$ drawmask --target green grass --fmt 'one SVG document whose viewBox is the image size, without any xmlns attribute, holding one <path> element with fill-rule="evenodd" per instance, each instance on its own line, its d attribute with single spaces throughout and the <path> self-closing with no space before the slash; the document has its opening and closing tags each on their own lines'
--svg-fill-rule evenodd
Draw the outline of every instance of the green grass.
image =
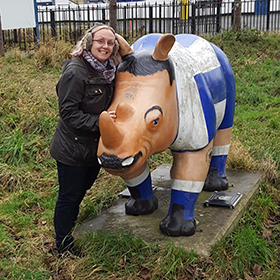
<svg viewBox="0 0 280 280">
<path fill-rule="evenodd" d="M 217 244 L 214 248 L 213 253 L 213 257 L 217 262 L 217 266 L 225 273 L 225 277 L 234 279 L 238 279 L 242 274 L 242 272 L 250 272 L 256 263 L 264 269 L 268 269 L 270 262 L 273 262 L 273 253 L 270 247 L 268 242 L 260 236 L 258 232 L 257 232 L 249 226 L 245 225 L 244 227 L 238 227 L 234 233 L 222 243 Z M 231 261 L 230 263 L 226 260 L 230 257 Z M 222 247 L 224 251 L 220 251 Z"/>
<path fill-rule="evenodd" d="M 196 258 L 193 253 L 186 253 L 183 249 L 174 247 L 171 243 L 164 248 L 162 248 L 156 244 L 152 245 L 144 243 L 141 239 L 133 238 L 131 232 L 109 233 L 95 232 L 97 233 L 91 233 L 84 237 L 84 240 L 80 241 L 83 245 L 88 258 L 83 264 L 79 271 L 82 280 L 89 276 L 87 275 L 92 275 L 93 279 L 108 279 L 113 276 L 119 279 L 125 275 L 129 276 L 133 279 L 141 279 L 153 275 L 154 279 L 175 279 L 180 276 L 189 275 L 188 269 L 191 264 L 195 262 Z"/>
<path fill-rule="evenodd" d="M 0 100 L 2 107 L 0 114 L 0 267 L 0 279 L 51 279 L 55 280 L 62 279 L 190 279 L 246 279 L 280 279 L 280 228 L 279 224 L 280 178 L 279 174 L 280 162 L 280 126 L 279 122 L 280 88 L 280 33 L 262 33 L 256 30 L 245 30 L 235 32 L 231 31 L 206 38 L 223 49 L 230 59 L 236 79 L 237 92 L 236 99 L 236 111 L 233 130 L 233 138 L 227 166 L 237 170 L 260 171 L 264 174 L 259 187 L 259 192 L 251 202 L 234 231 L 214 246 L 211 255 L 206 258 L 176 247 L 172 244 L 162 247 L 160 243 L 150 244 L 132 236 L 131 232 L 108 233 L 98 232 L 87 234 L 77 241 L 86 257 L 78 260 L 65 259 L 57 261 L 54 240 L 53 215 L 58 187 L 55 162 L 49 155 L 49 144 L 58 119 L 58 110 L 55 86 L 60 76 L 62 61 L 68 58 L 72 45 L 50 40 L 41 46 L 39 50 L 34 49 L 25 54 L 16 49 L 9 50 L 4 57 L 0 59 Z M 122 180 L 101 171 L 95 184 L 88 192 L 82 204 L 78 224 L 88 220 L 99 214 L 102 209 L 110 206 L 121 190 L 125 187 Z M 172 159 L 171 152 L 165 151 L 148 159 L 151 170 L 163 163 L 170 163 Z M 255 267 L 261 267 L 260 272 Z"/>
</svg>

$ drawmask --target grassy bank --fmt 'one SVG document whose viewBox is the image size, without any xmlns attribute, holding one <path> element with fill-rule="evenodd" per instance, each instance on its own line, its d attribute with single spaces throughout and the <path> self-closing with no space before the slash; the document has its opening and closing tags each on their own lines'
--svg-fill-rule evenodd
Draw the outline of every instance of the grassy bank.
<svg viewBox="0 0 280 280">
<path fill-rule="evenodd" d="M 34 50 L 24 54 L 15 49 L 9 50 L 4 57 L 0 59 L 0 98 L 2 109 L 0 115 L 0 233 L 0 279 L 54 279 L 58 280 L 71 279 L 233 279 L 280 279 L 280 227 L 279 204 L 280 178 L 279 174 L 280 160 L 280 108 L 280 33 L 261 33 L 256 30 L 245 30 L 238 32 L 231 31 L 207 39 L 221 47 L 230 59 L 235 74 L 237 87 L 236 110 L 228 167 L 238 170 L 262 171 L 264 175 L 259 188 L 259 192 L 253 200 L 233 233 L 226 237 L 213 248 L 211 256 L 207 258 L 190 253 L 170 245 L 163 248 L 159 244 L 149 245 L 139 239 L 133 238 L 130 233 L 101 233 L 89 234 L 79 241 L 86 258 L 76 260 L 66 259 L 57 261 L 54 240 L 54 232 L 52 219 L 58 188 L 55 163 L 49 154 L 49 144 L 58 119 L 58 111 L 55 87 L 60 75 L 62 61 L 68 58 L 72 46 L 61 42 L 50 41 L 42 45 L 39 50 Z M 82 203 L 79 218 L 80 223 L 97 215 L 102 208 L 110 206 L 118 194 L 124 187 L 122 180 L 102 172 Z M 149 163 L 152 169 L 163 163 L 168 163 L 172 161 L 169 151 L 150 157 Z"/>
</svg>

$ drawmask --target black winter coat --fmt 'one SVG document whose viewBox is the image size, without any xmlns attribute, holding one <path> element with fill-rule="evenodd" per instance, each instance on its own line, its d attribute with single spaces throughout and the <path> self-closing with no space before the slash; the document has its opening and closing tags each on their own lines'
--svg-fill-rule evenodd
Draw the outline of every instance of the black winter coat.
<svg viewBox="0 0 280 280">
<path fill-rule="evenodd" d="M 87 166 L 98 165 L 97 158 L 97 149 L 100 136 L 99 127 L 99 116 L 102 111 L 107 110 L 111 102 L 113 95 L 114 84 L 109 82 L 98 72 L 92 68 L 90 64 L 81 57 L 74 58 L 63 63 L 62 75 L 56 87 L 59 105 L 59 113 L 60 117 L 51 143 L 50 152 L 52 157 L 62 163 L 71 166 Z"/>
</svg>

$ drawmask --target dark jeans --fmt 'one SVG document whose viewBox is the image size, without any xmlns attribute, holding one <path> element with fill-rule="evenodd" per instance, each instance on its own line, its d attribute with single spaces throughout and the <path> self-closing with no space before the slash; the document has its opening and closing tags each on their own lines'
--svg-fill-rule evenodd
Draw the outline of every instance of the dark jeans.
<svg viewBox="0 0 280 280">
<path fill-rule="evenodd" d="M 59 252 L 63 252 L 68 247 L 72 245 L 73 241 L 72 230 L 77 218 L 79 212 L 79 208 L 80 204 L 84 197 L 87 190 L 91 188 L 100 170 L 100 166 L 80 167 L 76 167 L 70 166 L 57 162 L 58 177 L 59 185 L 59 190 L 58 197 L 55 208 L 54 219 L 54 224 L 56 235 L 56 245 Z"/>
</svg>

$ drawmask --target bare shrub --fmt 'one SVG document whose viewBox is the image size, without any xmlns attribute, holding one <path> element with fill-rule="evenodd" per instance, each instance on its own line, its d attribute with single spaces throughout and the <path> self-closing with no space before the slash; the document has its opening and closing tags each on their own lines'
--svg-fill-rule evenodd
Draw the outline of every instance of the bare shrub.
<svg viewBox="0 0 280 280">
<path fill-rule="evenodd" d="M 266 156 L 262 158 L 259 165 L 259 170 L 262 171 L 264 179 L 268 182 L 276 185 L 280 184 L 280 173 L 278 170 L 276 162 L 272 159 L 271 155 L 264 155 Z"/>
<path fill-rule="evenodd" d="M 36 69 L 40 70 L 44 70 L 46 68 L 51 68 L 60 71 L 62 67 L 62 62 L 67 59 L 71 58 L 70 54 L 72 50 L 73 46 L 72 44 L 64 42 L 65 41 L 56 41 L 52 38 L 50 38 L 43 43 L 42 42 L 38 50 L 35 50 L 29 54 L 33 56 Z"/>
<path fill-rule="evenodd" d="M 249 153 L 249 149 L 244 147 L 242 143 L 238 139 L 233 137 L 230 148 L 228 156 L 227 163 L 226 167 L 230 169 L 240 170 L 255 171 L 257 170 L 257 164 L 250 155 Z"/>
</svg>

